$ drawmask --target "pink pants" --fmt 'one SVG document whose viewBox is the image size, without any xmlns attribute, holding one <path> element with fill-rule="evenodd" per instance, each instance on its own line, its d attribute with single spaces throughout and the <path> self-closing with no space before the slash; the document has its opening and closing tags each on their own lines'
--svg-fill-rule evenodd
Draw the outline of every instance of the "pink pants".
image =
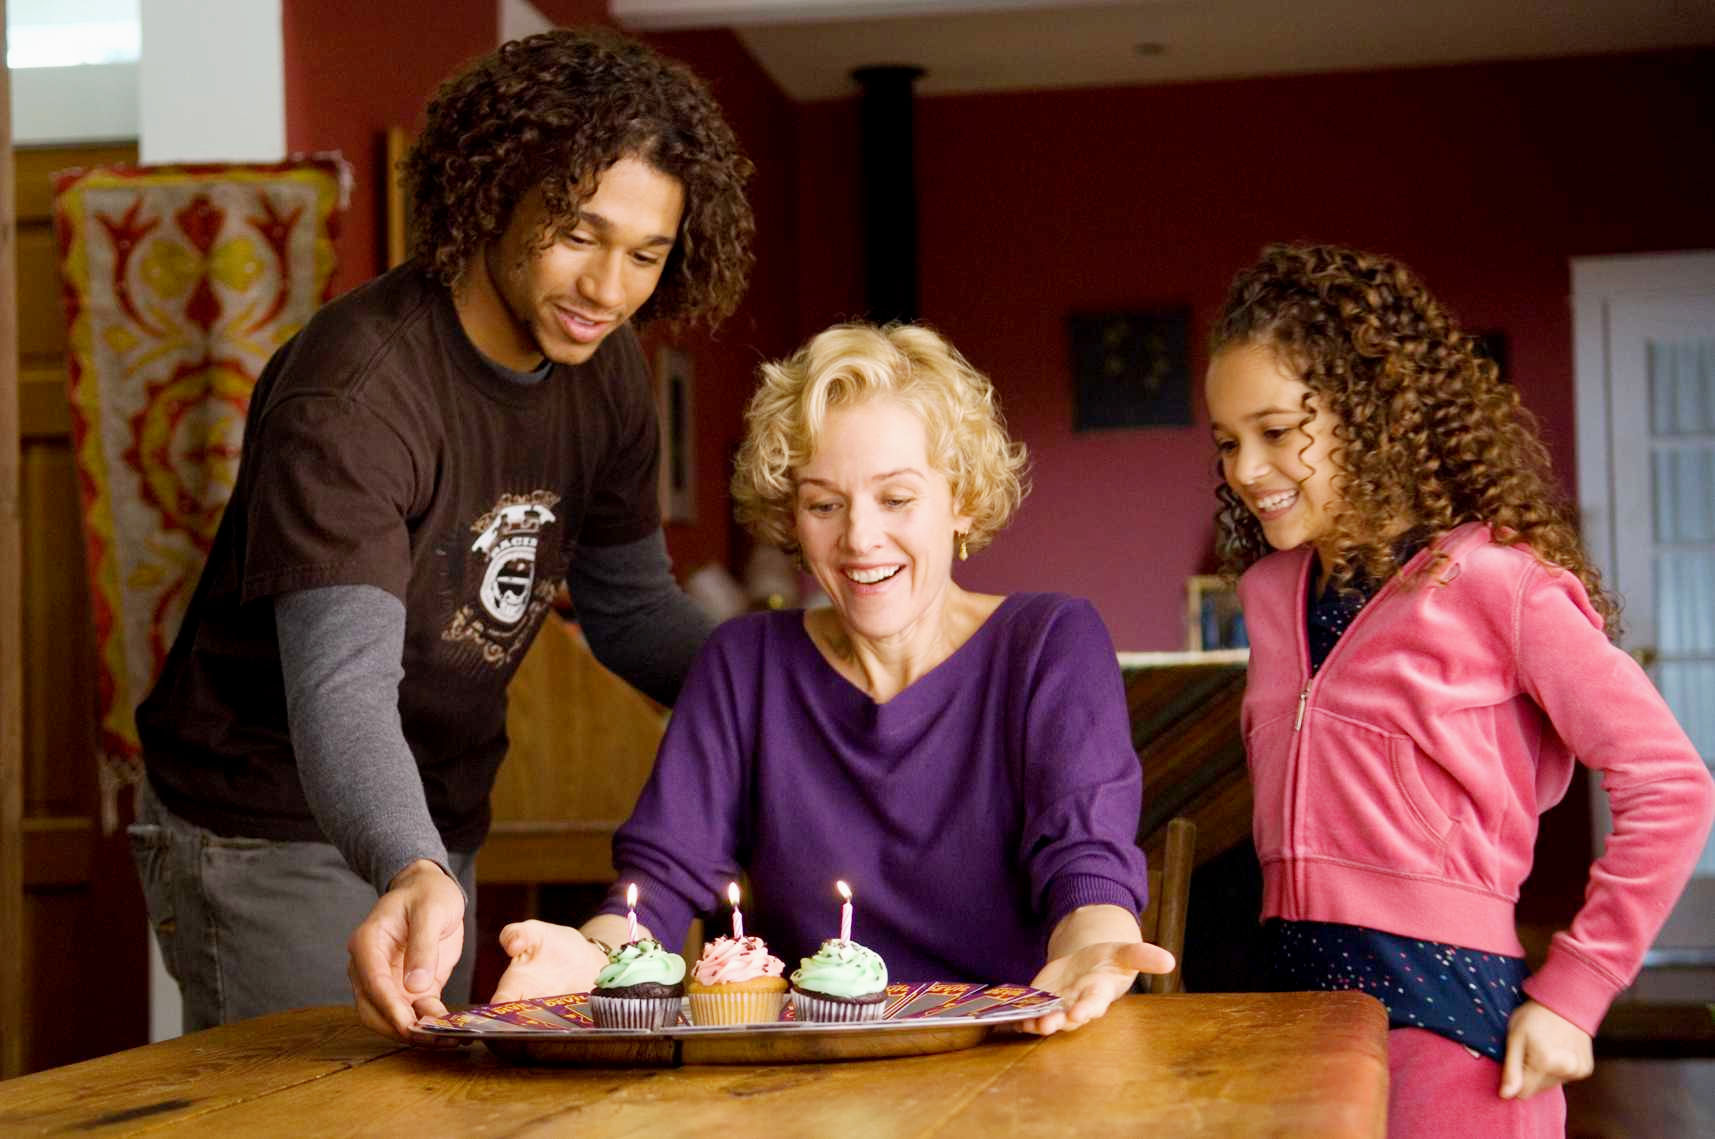
<svg viewBox="0 0 1715 1139">
<path fill-rule="evenodd" d="M 1566 1116 L 1565 1094 L 1559 1086 L 1522 1101 L 1499 1098 L 1501 1065 L 1486 1057 L 1474 1057 L 1464 1046 L 1427 1030 L 1403 1028 L 1389 1031 L 1390 1092 L 1388 1122 L 1388 1139 L 1564 1139 Z"/>
</svg>

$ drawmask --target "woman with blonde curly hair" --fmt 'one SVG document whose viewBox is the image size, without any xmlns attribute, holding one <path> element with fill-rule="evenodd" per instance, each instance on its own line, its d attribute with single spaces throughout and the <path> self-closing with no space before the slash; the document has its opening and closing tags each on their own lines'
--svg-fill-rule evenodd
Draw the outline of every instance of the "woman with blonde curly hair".
<svg viewBox="0 0 1715 1139">
<path fill-rule="evenodd" d="M 1236 278 L 1215 327 L 1206 388 L 1222 475 L 1219 541 L 1238 585 L 1252 646 L 1243 723 L 1255 795 L 1253 830 L 1263 868 L 1265 938 L 1282 988 L 1366 989 L 1384 1002 L 1390 1014 L 1390 1136 L 1560 1136 L 1565 1128 L 1562 1084 L 1592 1071 L 1592 1037 L 1610 1002 L 1629 983 L 1698 858 L 1715 812 L 1715 791 L 1701 759 L 1642 670 L 1615 645 L 1617 608 L 1582 551 L 1570 509 L 1556 492 L 1545 449 L 1515 390 L 1410 270 L 1389 258 L 1328 246 L 1275 246 Z M 1539 815 L 1564 796 L 1575 758 L 1602 774 L 1615 819 L 1578 914 L 1532 975 L 1514 926 L 1514 904 L 1530 866 Z"/>
<path fill-rule="evenodd" d="M 1172 955 L 1141 941 L 1136 916 L 1146 903 L 1145 863 L 1135 843 L 1142 786 L 1112 643 L 1090 604 L 1055 594 L 980 595 L 957 585 L 953 565 L 990 542 L 1023 498 L 1024 448 L 1008 439 L 990 382 L 940 336 L 924 327 L 848 324 L 823 331 L 789 359 L 763 367 L 732 484 L 739 516 L 760 539 L 795 553 L 832 602 L 825 608 L 755 614 L 722 625 L 693 665 L 645 791 L 613 843 L 620 881 L 640 885 L 639 919 L 676 945 L 694 914 L 714 909 L 727 882 L 746 871 L 754 893 L 745 921 L 785 955 L 808 954 L 832 932 L 835 878 L 857 892 L 860 936 L 901 980 L 1032 981 L 1061 995 L 1063 1006 L 1031 1023 L 1044 1034 L 1100 1016 L 1140 972 L 1170 971 Z M 531 922 L 506 928 L 501 942 L 514 959 L 495 999 L 586 989 L 604 958 L 590 940 L 624 941 L 626 906 L 617 893 L 581 931 Z"/>
</svg>

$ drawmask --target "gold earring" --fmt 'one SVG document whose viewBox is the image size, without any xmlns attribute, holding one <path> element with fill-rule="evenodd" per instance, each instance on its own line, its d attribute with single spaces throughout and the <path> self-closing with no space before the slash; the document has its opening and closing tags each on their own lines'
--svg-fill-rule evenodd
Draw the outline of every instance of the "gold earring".
<svg viewBox="0 0 1715 1139">
<path fill-rule="evenodd" d="M 967 536 L 964 534 L 959 534 L 958 555 L 960 561 L 964 561 L 968 560 L 968 553 Z"/>
</svg>

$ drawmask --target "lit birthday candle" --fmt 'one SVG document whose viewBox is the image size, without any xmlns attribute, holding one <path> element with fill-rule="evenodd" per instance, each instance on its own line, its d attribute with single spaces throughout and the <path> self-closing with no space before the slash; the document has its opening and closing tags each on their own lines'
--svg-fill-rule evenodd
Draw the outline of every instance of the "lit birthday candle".
<svg viewBox="0 0 1715 1139">
<path fill-rule="evenodd" d="M 629 884 L 626 895 L 628 908 L 628 940 L 633 942 L 637 941 L 637 917 L 635 908 L 638 891 L 638 886 L 634 882 Z"/>
<path fill-rule="evenodd" d="M 739 906 L 739 885 L 735 882 L 730 882 L 726 892 L 732 907 L 732 922 L 733 938 L 738 941 L 744 938 L 742 915 Z"/>
<path fill-rule="evenodd" d="M 846 882 L 841 880 L 836 882 L 836 888 L 844 900 L 841 909 L 840 937 L 841 941 L 849 941 L 851 936 L 852 914 L 852 893 Z"/>
</svg>

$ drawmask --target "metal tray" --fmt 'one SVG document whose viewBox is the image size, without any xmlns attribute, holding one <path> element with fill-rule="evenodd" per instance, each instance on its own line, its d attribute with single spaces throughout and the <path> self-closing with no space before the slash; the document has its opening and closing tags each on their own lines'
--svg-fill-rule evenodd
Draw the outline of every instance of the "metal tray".
<svg viewBox="0 0 1715 1139">
<path fill-rule="evenodd" d="M 677 1064 L 771 1064 L 866 1059 L 946 1052 L 976 1046 L 998 1027 L 1034 1018 L 1058 1006 L 1057 996 L 1025 986 L 938 981 L 890 984 L 882 1019 L 858 1025 L 797 1021 L 789 999 L 779 1021 L 764 1024 L 707 1026 L 691 1025 L 687 1004 L 674 1026 L 648 1030 L 597 1028 L 590 1017 L 586 993 L 470 1007 L 443 1018 L 424 1017 L 411 1034 L 414 1043 L 426 1046 L 479 1042 L 505 1062 L 599 1066 L 669 1066 Z"/>
</svg>

